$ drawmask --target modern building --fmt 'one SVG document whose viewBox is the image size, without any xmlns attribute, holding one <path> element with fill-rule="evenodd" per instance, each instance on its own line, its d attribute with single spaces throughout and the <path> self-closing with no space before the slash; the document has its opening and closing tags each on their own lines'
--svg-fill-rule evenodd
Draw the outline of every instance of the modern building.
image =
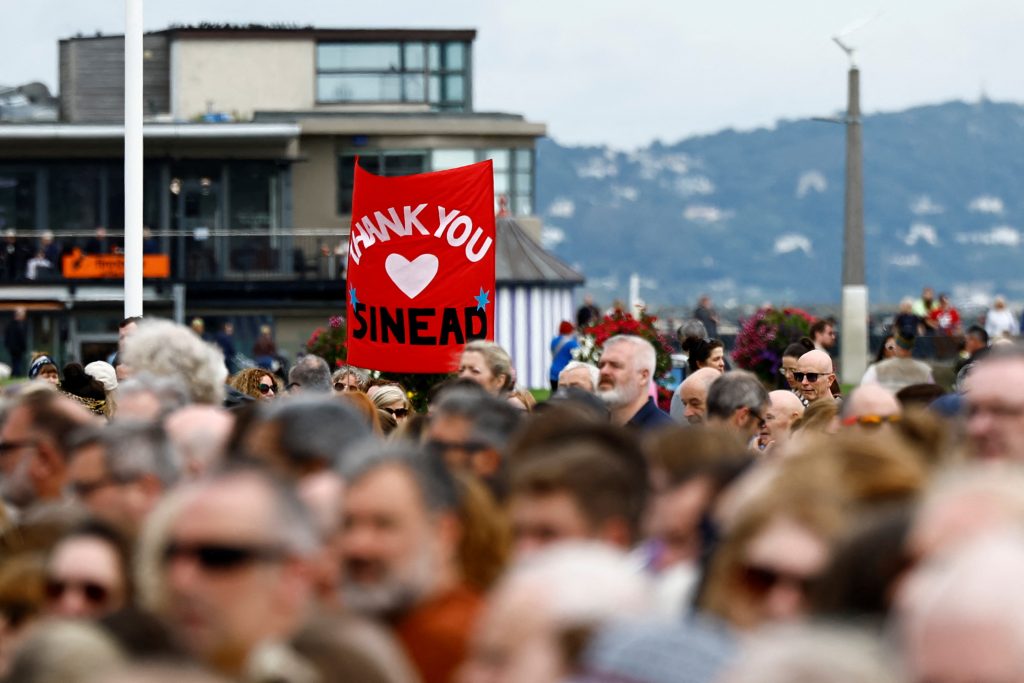
<svg viewBox="0 0 1024 683">
<path fill-rule="evenodd" d="M 273 323 L 280 348 L 296 351 L 313 327 L 344 308 L 342 244 L 348 239 L 354 159 L 374 173 L 398 175 L 443 169 L 493 159 L 496 195 L 504 197 L 517 225 L 536 238 L 541 224 L 534 216 L 535 142 L 546 127 L 513 114 L 477 112 L 473 107 L 474 30 L 367 30 L 205 26 L 171 28 L 144 36 L 145 250 L 156 265 L 148 269 L 144 299 L 147 314 L 207 319 L 207 328 L 232 320 L 243 353 L 260 324 Z M 103 356 L 114 346 L 123 304 L 121 285 L 109 255 L 117 252 L 123 233 L 124 36 L 77 37 L 60 40 L 59 121 L 51 123 L 0 123 L 0 273 L 0 307 L 29 306 L 34 348 L 86 361 Z"/>
</svg>

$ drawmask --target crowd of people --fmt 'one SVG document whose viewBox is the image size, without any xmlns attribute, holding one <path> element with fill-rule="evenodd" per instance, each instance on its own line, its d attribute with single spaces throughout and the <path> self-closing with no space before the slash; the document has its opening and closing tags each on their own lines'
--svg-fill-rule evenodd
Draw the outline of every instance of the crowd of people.
<svg viewBox="0 0 1024 683">
<path fill-rule="evenodd" d="M 954 392 L 923 391 L 917 380 L 894 391 L 893 378 L 918 379 L 910 369 L 878 363 L 872 380 L 838 397 L 827 322 L 810 338 L 792 340 L 780 367 L 781 388 L 771 391 L 752 373 L 731 367 L 705 325 L 718 323 L 708 301 L 704 314 L 679 330 L 693 365 L 665 413 L 650 392 L 657 352 L 640 336 L 608 338 L 596 365 L 569 359 L 554 375 L 551 397 L 539 403 L 517 388 L 509 353 L 492 342 L 472 341 L 461 351 L 457 373 L 433 387 L 422 410 L 406 388 L 377 374 L 304 355 L 282 377 L 262 366 L 228 374 L 222 345 L 171 321 L 127 319 L 114 362 L 59 367 L 46 355 L 31 360 L 28 382 L 6 386 L 0 413 L 0 680 L 24 683 L 95 681 L 219 681 L 456 683 L 772 683 L 1010 683 L 1024 678 L 1024 522 L 1024 349 L 1011 342 L 978 349 L 963 363 Z M 559 353 L 571 343 L 571 323 L 551 343 Z M 909 358 L 896 329 L 893 358 Z"/>
</svg>

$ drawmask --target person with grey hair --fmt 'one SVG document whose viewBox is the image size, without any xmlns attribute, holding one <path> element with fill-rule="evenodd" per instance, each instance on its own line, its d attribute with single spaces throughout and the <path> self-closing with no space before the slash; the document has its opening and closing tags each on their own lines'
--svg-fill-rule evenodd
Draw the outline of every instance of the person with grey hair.
<svg viewBox="0 0 1024 683">
<path fill-rule="evenodd" d="M 594 394 L 598 386 L 600 375 L 598 368 L 594 365 L 589 363 L 574 360 L 569 362 L 558 375 L 558 388 L 575 387 Z"/>
<path fill-rule="evenodd" d="M 612 424 L 627 425 L 640 429 L 655 429 L 673 424 L 671 417 L 659 408 L 648 394 L 656 365 L 656 350 L 647 340 L 635 335 L 616 335 L 605 341 L 598 365 L 599 372 L 598 395 L 609 407 Z"/>
<path fill-rule="evenodd" d="M 224 401 L 227 372 L 222 353 L 219 348 L 200 339 L 188 328 L 168 320 L 157 320 L 143 321 L 135 333 L 125 338 L 123 360 L 133 373 L 147 372 L 158 377 L 175 377 L 183 383 L 191 400 L 196 403 L 219 405 Z"/>
<path fill-rule="evenodd" d="M 331 374 L 326 361 L 322 358 L 313 354 L 305 354 L 289 369 L 287 390 L 290 394 L 309 393 L 330 393 L 332 389 Z"/>
<path fill-rule="evenodd" d="M 123 421 L 104 427 L 91 427 L 80 430 L 73 436 L 69 450 L 68 489 L 90 513 L 122 530 L 130 537 L 134 537 L 146 517 L 167 491 L 177 483 L 181 469 L 162 426 L 156 423 Z"/>
<path fill-rule="evenodd" d="M 185 649 L 212 669 L 232 678 L 240 676 L 257 650 L 269 642 L 282 642 L 299 632 L 312 616 L 314 604 L 310 562 L 320 547 L 317 533 L 308 511 L 291 487 L 261 470 L 250 468 L 223 471 L 173 493 L 155 510 L 145 534 L 151 543 L 143 546 L 161 557 L 157 579 L 161 589 L 149 594 L 150 608 L 163 618 Z M 140 558 L 140 570 L 147 564 Z"/>
<path fill-rule="evenodd" d="M 491 395 L 478 385 L 468 383 L 454 386 L 442 391 L 432 407 L 430 419 L 425 435 L 426 446 L 451 469 L 469 471 L 485 483 L 498 500 L 503 499 L 507 488 L 506 448 L 510 439 L 522 423 L 524 414 L 506 401 Z"/>
<path fill-rule="evenodd" d="M 114 417 L 115 421 L 126 420 L 143 420 L 158 421 L 190 403 L 189 393 L 183 381 L 177 377 L 160 377 L 144 371 L 133 375 L 118 385 L 118 395 L 117 412 Z"/>
<path fill-rule="evenodd" d="M 365 391 L 369 381 L 368 372 L 350 365 L 345 365 L 335 371 L 332 375 L 331 379 L 334 393 L 339 394 L 349 391 Z"/>
<path fill-rule="evenodd" d="M 346 456 L 365 439 L 370 437 L 372 433 L 365 420 L 353 407 L 329 395 L 307 394 L 262 404 L 253 423 L 248 428 L 242 440 L 245 455 L 258 459 L 285 476 L 295 479 L 327 469 L 337 470 L 343 467 Z"/>
<path fill-rule="evenodd" d="M 709 386 L 707 397 L 707 420 L 709 424 L 718 424 L 734 430 L 747 441 L 751 438 L 763 427 L 765 415 L 770 405 L 768 392 L 754 374 L 743 370 L 733 370 L 722 375 Z"/>
<path fill-rule="evenodd" d="M 344 522 L 341 547 L 345 559 L 342 582 L 343 604 L 357 613 L 387 619 L 424 682 L 453 680 L 468 645 L 471 627 L 482 605 L 482 594 L 465 579 L 458 558 L 463 529 L 459 521 L 460 496 L 454 479 L 439 459 L 408 444 L 372 448 L 347 470 L 348 489 L 344 498 Z"/>
</svg>

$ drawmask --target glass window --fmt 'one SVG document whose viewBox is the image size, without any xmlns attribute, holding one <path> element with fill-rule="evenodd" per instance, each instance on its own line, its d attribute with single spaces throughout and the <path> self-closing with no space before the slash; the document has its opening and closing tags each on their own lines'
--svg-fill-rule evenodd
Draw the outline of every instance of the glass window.
<svg viewBox="0 0 1024 683">
<path fill-rule="evenodd" d="M 429 81 L 429 102 L 435 104 L 440 102 L 441 98 L 441 76 L 430 76 Z"/>
<path fill-rule="evenodd" d="M 494 190 L 495 196 L 502 194 L 509 194 L 509 178 L 506 173 L 495 171 L 494 176 Z"/>
<path fill-rule="evenodd" d="M 460 102 L 464 99 L 464 90 L 463 86 L 464 80 L 464 76 L 460 74 L 458 75 L 450 75 L 446 77 L 445 82 L 446 87 L 444 99 L 447 102 L 457 101 Z"/>
<path fill-rule="evenodd" d="M 416 42 L 414 43 L 406 43 L 404 46 L 405 70 L 422 70 L 425 66 L 425 44 Z"/>
<path fill-rule="evenodd" d="M 431 71 L 436 71 L 441 69 L 441 47 L 439 43 L 430 43 L 428 46 L 428 66 Z"/>
<path fill-rule="evenodd" d="M 36 172 L 28 170 L 8 170 L 0 167 L 0 229 L 23 229 L 36 227 L 36 198 L 38 190 L 36 180 Z"/>
<path fill-rule="evenodd" d="M 518 195 L 515 199 L 512 209 L 516 215 L 532 215 L 532 199 L 527 195 Z"/>
<path fill-rule="evenodd" d="M 383 101 L 396 102 L 401 100 L 401 76 L 394 74 L 331 74 L 319 76 L 317 84 L 318 101 L 353 102 L 368 102 Z"/>
<path fill-rule="evenodd" d="M 392 70 L 396 71 L 401 69 L 401 52 L 399 43 L 330 43 L 318 45 L 317 60 L 318 69 L 322 71 L 337 70 L 378 70 L 385 71 Z"/>
<path fill-rule="evenodd" d="M 532 150 L 527 148 L 519 148 L 515 150 L 515 163 L 518 171 L 528 171 L 532 169 Z"/>
<path fill-rule="evenodd" d="M 412 174 L 422 173 L 426 171 L 427 156 L 423 153 L 386 153 L 384 160 L 384 175 L 391 176 L 411 175 Z"/>
<path fill-rule="evenodd" d="M 531 180 L 531 173 L 515 173 L 515 189 L 517 193 L 527 194 L 532 191 Z"/>
<path fill-rule="evenodd" d="M 502 171 L 507 171 L 510 167 L 511 151 L 506 149 L 493 149 L 485 151 L 485 158 L 492 159 L 495 172 Z"/>
<path fill-rule="evenodd" d="M 412 74 L 403 76 L 403 86 L 404 88 L 403 101 L 424 101 L 426 97 L 424 76 L 420 74 Z"/>
<path fill-rule="evenodd" d="M 230 164 L 230 212 L 228 228 L 248 231 L 253 230 L 267 230 L 278 223 L 271 213 L 272 205 L 272 196 L 275 190 L 276 167 L 272 162 L 235 162 Z"/>
<path fill-rule="evenodd" d="M 460 42 L 448 42 L 445 46 L 445 68 L 448 70 L 462 70 L 464 67 L 464 43 Z"/>
<path fill-rule="evenodd" d="M 59 231 L 91 232 L 103 223 L 101 176 L 101 167 L 97 164 L 65 164 L 50 166 L 48 188 L 50 228 Z M 123 219 L 123 203 L 120 211 Z"/>
<path fill-rule="evenodd" d="M 470 149 L 450 149 L 446 150 L 434 150 L 432 154 L 432 170 L 442 170 L 454 168 L 471 164 L 476 161 L 476 154 L 474 150 Z"/>
</svg>

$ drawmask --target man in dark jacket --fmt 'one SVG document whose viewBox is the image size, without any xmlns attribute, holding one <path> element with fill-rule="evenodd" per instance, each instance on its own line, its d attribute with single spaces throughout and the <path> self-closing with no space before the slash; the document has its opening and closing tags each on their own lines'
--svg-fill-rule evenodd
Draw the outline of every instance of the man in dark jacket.
<svg viewBox="0 0 1024 683">
<path fill-rule="evenodd" d="M 18 306 L 14 313 L 14 319 L 5 327 L 4 340 L 5 346 L 11 361 L 12 377 L 23 377 L 25 373 L 25 355 L 27 348 L 26 309 Z"/>
</svg>

